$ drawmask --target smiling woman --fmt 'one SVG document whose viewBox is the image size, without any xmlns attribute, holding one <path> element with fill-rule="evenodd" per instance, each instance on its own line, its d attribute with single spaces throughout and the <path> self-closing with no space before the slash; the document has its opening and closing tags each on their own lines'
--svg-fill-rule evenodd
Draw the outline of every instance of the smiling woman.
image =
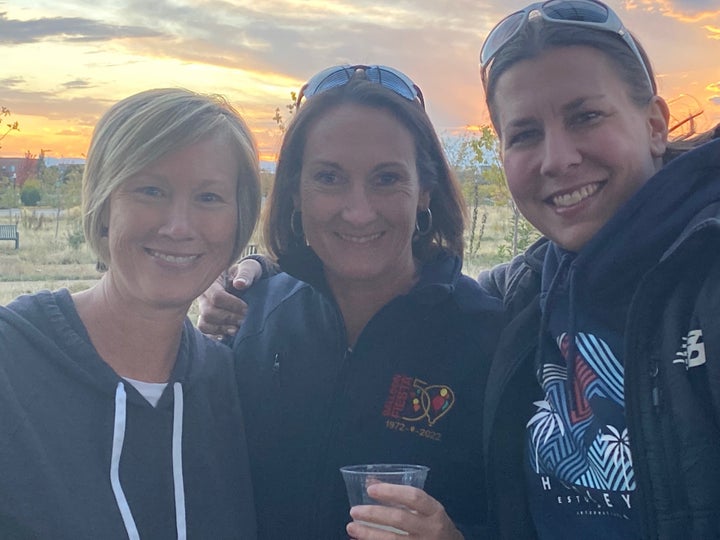
<svg viewBox="0 0 720 540">
<path fill-rule="evenodd" d="M 185 317 L 192 302 L 239 253 L 252 233 L 259 210 L 259 176 L 256 146 L 243 120 L 223 99 L 179 89 L 158 89 L 134 95 L 112 106 L 96 127 L 88 155 L 83 182 L 84 225 L 88 242 L 108 270 L 92 288 L 71 294 L 67 289 L 21 296 L 0 310 L 0 440 L 13 440 L 0 449 L 0 509 L 0 536 L 43 538 L 254 538 L 256 526 L 241 414 L 229 352 L 200 334 Z"/>
<path fill-rule="evenodd" d="M 481 449 L 482 402 L 486 370 L 500 321 L 497 302 L 482 295 L 474 280 L 462 274 L 464 203 L 418 88 L 407 76 L 388 66 L 333 66 L 317 74 L 301 89 L 298 109 L 285 133 L 266 219 L 264 236 L 284 273 L 260 281 L 246 293 L 247 315 L 232 344 L 246 418 L 250 458 L 254 475 L 259 534 L 263 538 L 373 538 L 379 529 L 366 526 L 368 522 L 405 531 L 419 539 L 484 538 L 488 525 L 484 507 L 485 489 Z M 373 506 L 365 516 L 353 513 L 354 522 L 348 523 L 348 504 L 340 466 L 367 462 L 420 464 L 431 468 L 424 492 L 408 485 L 372 496 L 396 508 Z M 221 288 L 217 293 L 226 306 L 240 301 Z"/>
<path fill-rule="evenodd" d="M 490 495 L 502 538 L 572 539 L 639 538 L 648 539 L 717 538 L 720 533 L 720 345 L 717 316 L 720 300 L 720 140 L 711 141 L 720 131 L 708 132 L 678 145 L 668 141 L 668 107 L 657 91 L 652 67 L 642 47 L 611 9 L 597 0 L 552 0 L 530 4 L 500 21 L 487 37 L 480 56 L 487 103 L 500 141 L 508 186 L 522 213 L 547 237 L 515 260 L 480 276 L 485 290 L 503 298 L 511 319 L 502 336 L 488 383 L 492 397 L 486 404 L 485 447 L 493 491 Z"/>
</svg>

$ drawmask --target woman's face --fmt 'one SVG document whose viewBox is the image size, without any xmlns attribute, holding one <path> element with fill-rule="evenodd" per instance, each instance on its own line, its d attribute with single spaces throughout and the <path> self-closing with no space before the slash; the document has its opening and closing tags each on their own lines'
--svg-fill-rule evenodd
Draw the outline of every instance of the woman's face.
<svg viewBox="0 0 720 540">
<path fill-rule="evenodd" d="M 417 170 L 415 146 L 412 134 L 387 111 L 359 105 L 344 105 L 332 109 L 312 125 L 307 134 L 300 180 L 299 196 L 295 198 L 295 208 L 301 210 L 305 238 L 323 262 L 326 275 L 330 282 L 370 284 L 374 281 L 385 284 L 412 277 L 414 270 L 412 242 L 418 208 L 428 208 L 429 194 L 421 188 Z"/>
<path fill-rule="evenodd" d="M 620 78 L 612 61 L 602 52 L 584 45 L 552 49 L 533 59 L 520 61 L 499 76 L 495 97 L 504 167 L 509 188 L 519 209 L 528 220 L 545 235 L 567 250 L 576 251 L 582 248 L 631 196 L 659 169 L 667 138 L 667 106 L 657 96 L 646 106 L 640 107 L 631 101 L 628 86 Z"/>
<path fill-rule="evenodd" d="M 166 155 L 123 183 L 111 196 L 108 229 L 108 238 L 111 261 L 108 276 L 114 289 L 129 301 L 161 307 L 189 307 L 194 298 L 200 295 L 227 266 L 233 253 L 238 216 L 236 198 L 239 167 L 236 148 L 222 136 L 205 139 Z"/>
</svg>

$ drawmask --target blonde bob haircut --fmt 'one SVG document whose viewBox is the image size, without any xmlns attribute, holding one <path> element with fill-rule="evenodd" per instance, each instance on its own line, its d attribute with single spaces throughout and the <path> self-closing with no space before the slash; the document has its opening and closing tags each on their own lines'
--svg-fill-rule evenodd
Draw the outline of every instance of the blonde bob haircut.
<svg viewBox="0 0 720 540">
<path fill-rule="evenodd" d="M 254 231 L 260 210 L 260 184 L 258 152 L 253 136 L 237 111 L 221 96 L 199 94 L 179 87 L 144 91 L 124 99 L 112 106 L 96 125 L 88 152 L 83 177 L 82 194 L 83 228 L 89 245 L 103 266 L 111 265 L 110 255 L 106 238 L 110 198 L 113 192 L 126 181 L 167 154 L 200 141 L 208 137 L 219 135 L 225 138 L 235 146 L 240 167 L 237 188 L 237 210 L 238 220 L 232 259 L 228 264 L 237 258 Z"/>
</svg>

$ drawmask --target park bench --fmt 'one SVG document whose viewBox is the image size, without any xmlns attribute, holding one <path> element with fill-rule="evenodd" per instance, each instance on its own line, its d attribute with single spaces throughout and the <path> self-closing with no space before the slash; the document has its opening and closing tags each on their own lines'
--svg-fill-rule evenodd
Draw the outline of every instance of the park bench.
<svg viewBox="0 0 720 540">
<path fill-rule="evenodd" d="M 0 240 L 11 240 L 15 242 L 15 249 L 18 249 L 19 245 L 19 233 L 16 224 L 6 224 L 4 225 L 0 225 Z"/>
</svg>

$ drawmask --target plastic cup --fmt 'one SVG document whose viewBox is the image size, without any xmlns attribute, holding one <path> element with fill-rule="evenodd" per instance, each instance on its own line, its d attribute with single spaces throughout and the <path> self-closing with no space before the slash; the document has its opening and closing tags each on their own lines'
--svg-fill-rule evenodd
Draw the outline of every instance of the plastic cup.
<svg viewBox="0 0 720 540">
<path fill-rule="evenodd" d="M 422 489 L 424 485 L 429 469 L 427 466 L 407 464 L 366 464 L 340 467 L 340 470 L 345 483 L 350 506 L 374 504 L 383 505 L 380 501 L 375 500 L 367 494 L 367 486 L 377 483 L 387 483 L 412 486 Z M 361 522 L 365 525 L 391 531 L 400 534 L 407 534 L 406 532 L 387 526 L 366 522 Z"/>
</svg>

